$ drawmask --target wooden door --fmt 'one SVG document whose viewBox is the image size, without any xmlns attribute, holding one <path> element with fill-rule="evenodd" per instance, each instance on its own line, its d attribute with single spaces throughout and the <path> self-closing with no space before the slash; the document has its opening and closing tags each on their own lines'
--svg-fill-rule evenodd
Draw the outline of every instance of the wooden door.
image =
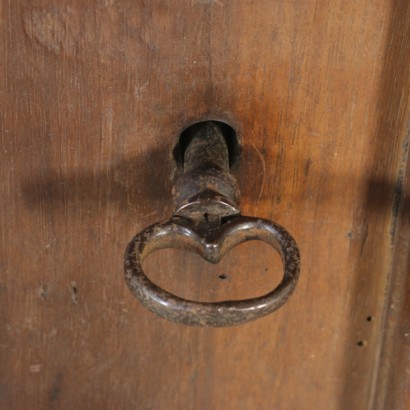
<svg viewBox="0 0 410 410">
<path fill-rule="evenodd" d="M 0 74 L 1 156 L 1 280 L 0 402 L 3 409 L 404 409 L 410 407 L 409 311 L 410 179 L 407 165 L 409 155 L 410 1 L 317 0 L 295 1 L 200 0 L 152 1 L 101 0 L 89 1 L 5 0 L 1 3 Z M 242 213 L 271 219 L 285 226 L 297 240 L 303 260 L 298 288 L 287 304 L 274 314 L 242 326 L 215 329 L 187 327 L 168 322 L 150 313 L 134 299 L 124 283 L 122 260 L 126 244 L 137 231 L 171 215 L 172 151 L 182 130 L 194 122 L 209 119 L 223 120 L 236 129 L 243 150 L 233 173 L 240 182 Z M 182 296 L 203 300 L 252 297 L 266 292 L 281 275 L 280 261 L 267 245 L 252 241 L 232 250 L 218 266 L 210 266 L 196 255 L 180 250 L 163 250 L 147 259 L 146 271 L 159 285 Z"/>
</svg>

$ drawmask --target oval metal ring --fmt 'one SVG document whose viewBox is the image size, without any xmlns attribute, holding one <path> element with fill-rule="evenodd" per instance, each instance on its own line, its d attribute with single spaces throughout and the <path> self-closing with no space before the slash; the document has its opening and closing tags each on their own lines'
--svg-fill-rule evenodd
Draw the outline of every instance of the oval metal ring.
<svg viewBox="0 0 410 410">
<path fill-rule="evenodd" d="M 225 223 L 218 229 L 204 236 L 197 232 L 190 221 L 183 218 L 174 216 L 170 220 L 152 225 L 136 235 L 129 244 L 126 250 L 124 258 L 124 266 L 127 285 L 135 297 L 147 308 L 158 315 L 172 321 L 189 325 L 218 327 L 241 324 L 264 316 L 276 310 L 284 304 L 295 288 L 300 269 L 300 257 L 298 248 L 294 239 L 283 227 L 270 221 L 258 218 L 238 216 Z M 210 302 L 201 302 L 183 299 L 162 289 L 149 280 L 142 270 L 142 263 L 145 257 L 156 250 L 167 248 L 178 248 L 189 249 L 197 253 L 210 262 L 217 263 L 228 250 L 241 243 L 250 240 L 260 240 L 268 243 L 276 249 L 281 257 L 284 269 L 284 275 L 278 286 L 268 293 L 262 296 L 250 299 L 234 301 Z"/>
</svg>

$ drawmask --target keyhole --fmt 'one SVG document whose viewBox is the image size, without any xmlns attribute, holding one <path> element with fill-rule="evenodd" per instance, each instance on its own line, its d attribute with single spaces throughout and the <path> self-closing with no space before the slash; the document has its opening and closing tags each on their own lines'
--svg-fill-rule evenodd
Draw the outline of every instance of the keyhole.
<svg viewBox="0 0 410 410">
<path fill-rule="evenodd" d="M 228 149 L 229 160 L 229 164 L 230 168 L 235 164 L 239 156 L 240 147 L 238 142 L 237 135 L 235 131 L 231 126 L 224 122 L 211 120 L 213 123 L 217 125 L 220 129 L 225 139 Z M 178 167 L 183 167 L 183 160 L 185 151 L 190 142 L 195 131 L 199 127 L 203 127 L 208 121 L 203 121 L 194 124 L 188 127 L 182 132 L 176 145 L 173 151 L 174 158 Z"/>
</svg>

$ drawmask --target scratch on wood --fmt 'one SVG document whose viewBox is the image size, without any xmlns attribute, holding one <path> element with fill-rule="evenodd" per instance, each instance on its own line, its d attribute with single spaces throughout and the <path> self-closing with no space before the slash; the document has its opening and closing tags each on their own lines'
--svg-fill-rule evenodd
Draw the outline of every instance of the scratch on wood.
<svg viewBox="0 0 410 410">
<path fill-rule="evenodd" d="M 253 142 L 252 145 L 254 149 L 258 155 L 261 161 L 263 174 L 262 177 L 262 181 L 260 189 L 258 196 L 256 207 L 256 211 L 258 211 L 260 201 L 262 193 L 264 188 L 266 175 L 266 166 L 265 161 L 262 154 L 261 153 L 255 145 Z"/>
<path fill-rule="evenodd" d="M 41 284 L 40 285 L 38 290 L 38 294 L 42 299 L 47 300 L 48 298 L 48 290 L 47 285 Z"/>
<path fill-rule="evenodd" d="M 42 364 L 31 364 L 29 368 L 30 373 L 37 373 L 41 372 L 42 368 Z"/>
<path fill-rule="evenodd" d="M 192 3 L 193 5 L 198 4 L 208 4 L 210 5 L 215 4 L 219 6 L 219 7 L 223 7 L 224 5 L 223 1 L 219 0 L 194 0 Z"/>
<path fill-rule="evenodd" d="M 76 40 L 73 35 L 73 31 L 71 27 L 73 22 L 69 17 L 66 12 L 55 10 L 32 10 L 31 13 L 24 15 L 23 20 L 25 30 L 30 39 L 38 42 L 49 50 L 57 54 L 64 52 L 67 54 L 73 54 L 76 47 Z"/>
</svg>

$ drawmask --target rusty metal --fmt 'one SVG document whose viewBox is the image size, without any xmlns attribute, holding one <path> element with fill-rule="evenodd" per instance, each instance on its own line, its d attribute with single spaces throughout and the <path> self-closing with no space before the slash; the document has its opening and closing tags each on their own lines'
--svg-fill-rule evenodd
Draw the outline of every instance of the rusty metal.
<svg viewBox="0 0 410 410">
<path fill-rule="evenodd" d="M 200 225 L 205 221 L 205 230 L 213 220 L 217 222 L 222 218 L 240 214 L 239 205 L 240 194 L 236 180 L 229 172 L 229 158 L 227 144 L 218 126 L 212 122 L 206 122 L 194 127 L 191 132 L 191 140 L 185 152 L 184 159 L 184 172 L 177 179 L 173 188 L 174 206 L 175 204 L 174 214 L 190 219 Z"/>
<path fill-rule="evenodd" d="M 175 208 L 173 217 L 169 220 L 152 225 L 136 235 L 129 244 L 125 252 L 124 265 L 126 282 L 133 295 L 149 310 L 166 319 L 188 325 L 221 327 L 241 324 L 264 316 L 274 311 L 284 304 L 295 288 L 300 269 L 300 258 L 298 248 L 292 236 L 281 226 L 268 220 L 240 215 L 239 192 L 236 181 L 229 172 L 228 149 L 224 138 L 218 126 L 212 122 L 206 122 L 193 129 L 190 141 L 185 151 L 183 172 L 176 180 L 173 190 Z M 260 240 L 268 243 L 280 254 L 284 269 L 284 275 L 278 286 L 264 296 L 246 300 L 206 303 L 182 299 L 158 287 L 143 273 L 142 264 L 145 257 L 154 251 L 165 248 L 183 248 L 197 253 L 209 262 L 218 263 L 228 250 L 241 243 L 250 240 Z"/>
</svg>

